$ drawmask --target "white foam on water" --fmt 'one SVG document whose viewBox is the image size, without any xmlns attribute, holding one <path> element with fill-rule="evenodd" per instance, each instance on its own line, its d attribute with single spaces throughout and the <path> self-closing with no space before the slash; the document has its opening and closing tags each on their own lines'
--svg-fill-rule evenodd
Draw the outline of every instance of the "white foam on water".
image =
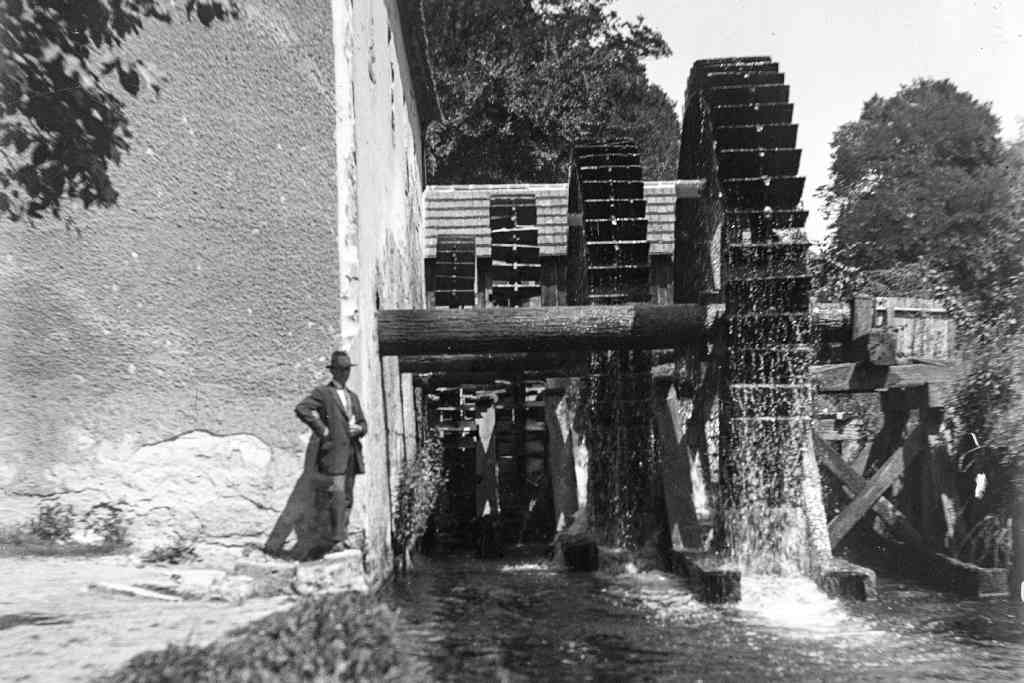
<svg viewBox="0 0 1024 683">
<path fill-rule="evenodd" d="M 542 562 L 537 562 L 533 563 L 522 563 L 502 565 L 498 570 L 502 572 L 527 572 L 531 571 L 536 572 L 549 572 L 553 570 L 550 564 Z"/>
<path fill-rule="evenodd" d="M 864 638 L 871 639 L 882 637 L 886 633 L 871 628 L 867 622 L 848 613 L 841 601 L 830 598 L 808 577 L 791 577 L 744 575 L 742 581 L 742 598 L 736 607 L 739 613 L 752 621 L 802 637 L 826 638 L 832 639 L 840 636 L 844 638 L 854 637 L 862 644 Z"/>
</svg>

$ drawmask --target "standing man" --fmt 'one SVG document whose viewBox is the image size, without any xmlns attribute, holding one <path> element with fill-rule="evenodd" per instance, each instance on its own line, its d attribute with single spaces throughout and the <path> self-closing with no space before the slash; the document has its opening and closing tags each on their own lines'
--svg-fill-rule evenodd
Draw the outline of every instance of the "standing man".
<svg viewBox="0 0 1024 683">
<path fill-rule="evenodd" d="M 366 433 L 367 426 L 357 395 L 346 386 L 353 363 L 345 351 L 337 351 L 332 354 L 329 368 L 333 378 L 328 384 L 317 387 L 295 407 L 297 417 L 312 429 L 316 444 L 310 444 L 316 453 L 316 468 L 321 477 L 321 486 L 328 483 L 329 509 L 333 550 L 344 550 L 352 498 L 355 475 L 364 473 L 364 463 L 361 450 L 360 438 Z"/>
</svg>

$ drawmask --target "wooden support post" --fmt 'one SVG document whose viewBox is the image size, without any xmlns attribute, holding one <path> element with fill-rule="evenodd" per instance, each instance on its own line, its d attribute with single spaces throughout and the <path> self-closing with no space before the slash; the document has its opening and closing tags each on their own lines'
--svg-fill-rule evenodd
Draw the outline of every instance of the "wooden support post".
<svg viewBox="0 0 1024 683">
<path fill-rule="evenodd" d="M 895 549 L 899 558 L 899 564 L 905 572 L 915 575 L 927 583 L 945 590 L 951 590 L 970 597 L 980 597 L 1001 592 L 1001 585 L 1007 581 L 1006 570 L 981 568 L 932 550 L 924 539 L 900 511 L 884 496 L 880 496 L 872 508 L 889 528 L 905 545 L 902 549 Z M 819 453 L 825 466 L 842 481 L 854 497 L 862 494 L 869 485 L 829 446 L 816 435 Z M 1010 578 L 1011 588 L 1015 585 Z"/>
<path fill-rule="evenodd" d="M 652 404 L 657 432 L 657 442 L 661 453 L 662 471 L 661 475 L 671 542 L 674 549 L 702 550 L 702 535 L 699 528 L 694 499 L 694 482 L 703 487 L 703 480 L 699 475 L 695 477 L 688 447 L 684 440 L 684 428 L 679 410 L 679 403 L 672 380 L 658 380 L 653 385 Z"/>
<path fill-rule="evenodd" d="M 850 492 L 852 498 L 864 492 L 869 483 L 827 443 L 815 432 L 814 441 L 819 459 L 842 483 Z M 871 508 L 899 538 L 919 550 L 927 552 L 926 544 L 920 535 L 900 512 L 885 496 L 881 494 Z"/>
<path fill-rule="evenodd" d="M 541 257 L 541 306 L 562 306 L 567 305 L 566 282 L 566 260 L 564 256 L 552 257 Z"/>
<path fill-rule="evenodd" d="M 923 427 L 919 424 L 903 444 L 899 446 L 878 470 L 874 474 L 863 489 L 854 498 L 829 524 L 829 537 L 833 548 L 837 547 L 844 537 L 904 471 L 906 465 L 912 462 L 920 452 L 920 433 Z"/>
<path fill-rule="evenodd" d="M 496 421 L 496 411 L 493 402 L 486 398 L 480 398 L 477 405 L 482 409 L 476 421 L 477 429 L 476 478 L 476 515 L 481 518 L 486 514 L 497 515 L 500 511 L 498 496 L 498 476 L 494 434 Z"/>
<path fill-rule="evenodd" d="M 1013 509 L 1012 527 L 1013 537 L 1013 558 L 1008 583 L 1009 592 L 1011 601 L 1018 605 L 1018 615 L 1024 616 L 1024 497 L 1018 486 Z"/>
<path fill-rule="evenodd" d="M 917 447 L 922 455 L 917 460 L 912 470 L 912 476 L 908 474 L 908 485 L 916 489 L 918 496 L 916 503 L 918 526 L 923 536 L 932 547 L 942 548 L 946 530 L 946 522 L 942 508 L 942 497 L 944 490 L 941 481 L 943 463 L 937 462 L 936 454 L 932 452 L 930 436 L 938 433 L 942 422 L 942 411 L 923 407 L 918 410 L 922 427 Z"/>
<path fill-rule="evenodd" d="M 573 416 L 565 397 L 565 382 L 549 381 L 544 394 L 545 414 L 548 441 L 547 450 L 549 475 L 552 485 L 556 531 L 560 531 L 569 524 L 579 507 L 579 502 L 572 445 L 572 426 Z"/>
<path fill-rule="evenodd" d="M 807 436 L 806 447 L 802 454 L 801 466 L 803 473 L 801 488 L 803 499 L 803 506 L 807 527 L 807 545 L 813 562 L 820 567 L 827 565 L 832 559 L 832 547 L 829 536 L 817 458 L 815 452 L 814 431 L 812 426 Z"/>
</svg>

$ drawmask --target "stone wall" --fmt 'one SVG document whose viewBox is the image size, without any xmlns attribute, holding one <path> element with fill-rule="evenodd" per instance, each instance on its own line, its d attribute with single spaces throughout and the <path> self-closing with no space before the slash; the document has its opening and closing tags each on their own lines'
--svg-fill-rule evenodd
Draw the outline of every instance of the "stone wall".
<svg viewBox="0 0 1024 683">
<path fill-rule="evenodd" d="M 391 489 L 407 451 L 415 447 L 414 402 L 410 375 L 401 381 L 396 358 L 380 359 L 376 333 L 376 310 L 424 307 L 421 191 L 423 186 L 420 126 L 413 84 L 399 22 L 398 4 L 392 0 L 385 3 L 336 3 L 335 25 L 337 60 L 350 68 L 352 89 L 338 83 L 339 143 L 338 147 L 339 247 L 341 274 L 342 347 L 350 350 L 357 364 L 349 383 L 359 394 L 367 413 L 369 432 L 363 441 L 368 473 L 357 479 L 352 525 L 362 526 L 367 532 L 367 565 L 374 577 L 391 570 Z"/>
<path fill-rule="evenodd" d="M 350 348 L 360 365 L 351 381 L 365 403 L 371 430 L 365 441 L 370 471 L 358 484 L 356 521 L 368 529 L 374 566 L 386 565 L 388 455 L 403 456 L 406 414 L 394 367 L 382 367 L 376 352 L 374 308 L 422 305 L 420 126 L 395 2 L 366 3 L 256 0 L 245 3 L 241 20 L 204 27 L 180 13 L 172 25 L 151 24 L 130 46 L 131 54 L 151 60 L 168 76 L 159 98 L 149 93 L 127 103 L 134 134 L 132 149 L 113 176 L 121 198 L 113 210 L 69 211 L 70 223 L 47 221 L 0 225 L 0 526 L 22 523 L 45 502 L 71 503 L 81 516 L 100 503 L 124 502 L 132 540 L 142 545 L 164 543 L 171 532 L 199 534 L 205 542 L 232 546 L 262 541 L 277 520 L 301 471 L 308 430 L 294 418 L 293 406 L 311 387 L 330 378 L 324 367 L 332 348 Z"/>
</svg>

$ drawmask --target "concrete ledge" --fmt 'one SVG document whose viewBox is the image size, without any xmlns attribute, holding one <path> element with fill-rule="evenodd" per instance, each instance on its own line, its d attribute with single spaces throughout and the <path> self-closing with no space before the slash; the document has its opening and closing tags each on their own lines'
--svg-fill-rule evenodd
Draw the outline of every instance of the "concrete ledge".
<svg viewBox="0 0 1024 683">
<path fill-rule="evenodd" d="M 707 603 L 715 603 L 738 602 L 741 598 L 741 571 L 733 562 L 717 554 L 685 550 L 673 550 L 671 554 L 671 568 L 673 573 L 685 577 L 700 600 Z"/>
<path fill-rule="evenodd" d="M 815 578 L 816 584 L 831 598 L 838 598 L 861 601 L 873 600 L 877 598 L 877 583 L 875 571 L 838 558 L 833 558 L 818 568 Z"/>
</svg>

